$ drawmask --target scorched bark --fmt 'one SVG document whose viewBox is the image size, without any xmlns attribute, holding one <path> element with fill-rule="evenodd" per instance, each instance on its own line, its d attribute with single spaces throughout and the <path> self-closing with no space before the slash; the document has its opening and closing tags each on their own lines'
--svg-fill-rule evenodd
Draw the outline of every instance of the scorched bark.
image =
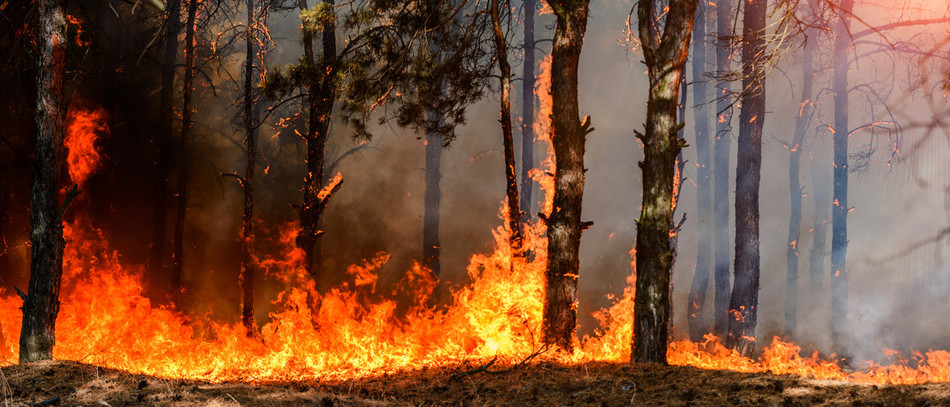
<svg viewBox="0 0 950 407">
<path fill-rule="evenodd" d="M 584 159 L 586 135 L 591 131 L 589 117 L 582 123 L 579 116 L 578 95 L 578 65 L 589 12 L 589 2 L 584 0 L 547 0 L 556 15 L 556 23 L 551 66 L 552 96 L 551 137 L 555 159 L 553 210 L 546 220 L 548 244 L 547 254 L 548 262 L 545 272 L 545 293 L 542 317 L 543 342 L 572 352 L 576 327 L 577 285 L 579 270 L 579 248 L 582 231 L 589 225 L 581 221 L 582 202 L 585 179 Z"/>
<path fill-rule="evenodd" d="M 63 0 L 40 0 L 37 2 L 39 26 L 36 62 L 36 105 L 35 118 L 37 133 L 31 186 L 30 203 L 31 228 L 30 241 L 32 250 L 31 271 L 28 294 L 24 295 L 22 326 L 19 347 L 19 362 L 24 363 L 52 359 L 55 340 L 55 324 L 60 304 L 59 299 L 65 242 L 63 238 L 62 215 L 65 205 L 60 210 L 58 196 L 65 129 L 65 107 L 64 86 L 66 25 Z"/>
</svg>

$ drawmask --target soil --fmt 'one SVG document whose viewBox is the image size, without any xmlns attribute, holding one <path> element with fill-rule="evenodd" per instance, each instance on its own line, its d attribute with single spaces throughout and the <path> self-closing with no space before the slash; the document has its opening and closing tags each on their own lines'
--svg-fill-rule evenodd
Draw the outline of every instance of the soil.
<svg viewBox="0 0 950 407">
<path fill-rule="evenodd" d="M 52 405 L 65 406 L 432 406 L 440 405 L 469 406 L 721 406 L 729 405 L 776 406 L 850 405 L 861 406 L 909 406 L 950 405 L 950 383 L 880 386 L 816 380 L 798 377 L 702 370 L 693 367 L 596 363 L 569 366 L 543 362 L 517 367 L 509 371 L 485 373 L 475 365 L 454 368 L 430 369 L 335 382 L 251 383 L 237 382 L 213 383 L 189 380 L 169 380 L 66 361 L 55 361 L 4 367 L 0 371 L 0 403 L 3 407 Z"/>
</svg>

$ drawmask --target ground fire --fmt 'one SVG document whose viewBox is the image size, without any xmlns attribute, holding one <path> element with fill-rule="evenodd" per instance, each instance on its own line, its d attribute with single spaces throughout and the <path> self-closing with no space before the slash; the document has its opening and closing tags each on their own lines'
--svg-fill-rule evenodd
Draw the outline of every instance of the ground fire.
<svg viewBox="0 0 950 407">
<path fill-rule="evenodd" d="M 757 0 L 751 1 L 643 0 L 631 6 L 585 0 L 404 2 L 276 0 L 162 0 L 96 3 L 79 0 L 0 2 L 1 100 L 8 112 L 0 113 L 0 399 L 11 405 L 311 405 L 409 404 L 514 405 L 950 403 L 950 343 L 942 316 L 946 309 L 949 177 L 946 130 L 950 4 Z M 798 273 L 808 256 L 807 290 Z"/>
</svg>

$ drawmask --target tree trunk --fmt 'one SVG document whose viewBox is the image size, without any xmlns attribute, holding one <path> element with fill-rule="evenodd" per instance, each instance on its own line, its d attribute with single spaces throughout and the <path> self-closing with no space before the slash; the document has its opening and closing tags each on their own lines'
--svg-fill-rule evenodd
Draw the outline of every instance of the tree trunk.
<svg viewBox="0 0 950 407">
<path fill-rule="evenodd" d="M 735 268 L 734 285 L 730 302 L 729 334 L 727 338 L 727 346 L 737 350 L 743 355 L 750 356 L 754 350 L 754 341 L 757 313 L 760 272 L 759 235 L 759 190 L 761 166 L 761 142 L 765 116 L 765 74 L 764 69 L 766 48 L 764 39 L 767 8 L 767 0 L 751 0 L 745 4 L 743 19 L 742 61 L 743 69 L 743 86 L 742 105 L 740 109 L 740 130 L 738 140 L 739 147 L 737 159 L 735 208 L 736 212 Z"/>
<path fill-rule="evenodd" d="M 534 182 L 528 173 L 534 168 L 534 150 L 535 136 L 533 131 L 535 111 L 534 107 L 535 99 L 534 89 L 535 85 L 535 45 L 534 32 L 535 0 L 525 0 L 523 6 L 525 11 L 524 24 L 524 50 L 522 96 L 522 159 L 521 182 L 521 196 L 520 207 L 523 216 L 530 220 L 532 216 Z"/>
<path fill-rule="evenodd" d="M 832 185 L 828 170 L 831 165 L 826 156 L 820 153 L 815 153 L 811 163 L 811 177 L 813 188 L 814 217 L 813 222 L 813 239 L 812 246 L 809 252 L 809 285 L 812 293 L 816 293 L 822 289 L 825 273 L 825 268 L 827 253 L 827 236 L 830 210 L 832 205 Z"/>
<path fill-rule="evenodd" d="M 710 140 L 709 135 L 709 118 L 705 78 L 706 51 L 706 2 L 700 2 L 697 7 L 692 39 L 693 43 L 692 66 L 694 114 L 695 128 L 695 143 L 697 154 L 697 245 L 696 267 L 689 294 L 687 313 L 689 334 L 692 341 L 700 342 L 709 330 L 702 318 L 712 265 L 711 228 L 712 217 Z"/>
<path fill-rule="evenodd" d="M 167 226 L 168 174 L 171 155 L 174 110 L 173 112 L 175 78 L 178 47 L 178 34 L 180 27 L 180 0 L 168 0 L 168 13 L 165 28 L 165 44 L 163 60 L 161 71 L 162 83 L 160 98 L 160 127 L 156 142 L 156 150 L 155 171 L 153 175 L 153 230 L 149 261 L 149 271 L 152 276 L 163 275 L 164 270 L 166 230 Z"/>
<path fill-rule="evenodd" d="M 491 0 L 489 13 L 492 21 L 496 54 L 501 78 L 500 115 L 503 137 L 506 180 L 506 188 L 509 236 L 509 244 L 514 254 L 520 254 L 522 246 L 523 237 L 521 227 L 521 214 L 519 204 L 518 190 L 513 141 L 513 132 L 511 120 L 511 104 L 510 100 L 511 80 L 511 70 L 507 58 L 507 47 L 499 12 L 499 0 Z"/>
<path fill-rule="evenodd" d="M 253 186 L 256 151 L 256 116 L 254 107 L 255 101 L 253 93 L 254 55 L 256 38 L 252 28 L 255 22 L 256 7 L 253 0 L 246 0 L 247 15 L 245 35 L 246 39 L 246 51 L 244 85 L 244 100 L 243 109 L 245 133 L 246 165 L 243 184 L 244 196 L 244 206 L 242 232 L 241 267 L 239 279 L 242 291 L 242 322 L 247 331 L 248 335 L 252 335 L 255 330 L 253 297 L 254 285 L 253 242 L 254 237 L 253 226 Z"/>
<path fill-rule="evenodd" d="M 789 171 L 790 215 L 786 253 L 787 263 L 787 272 L 785 314 L 785 335 L 790 338 L 795 334 L 797 327 L 798 286 L 799 280 L 800 235 L 802 211 L 802 189 L 800 181 L 800 170 L 801 152 L 804 147 L 805 136 L 809 129 L 814 109 L 814 105 L 812 100 L 814 71 L 813 64 L 814 42 L 818 39 L 810 36 L 815 34 L 815 30 L 808 30 L 809 38 L 805 44 L 803 60 L 803 83 L 799 114 L 796 120 L 794 137 L 789 147 L 790 152 Z"/>
<path fill-rule="evenodd" d="M 19 348 L 19 362 L 24 363 L 40 360 L 52 359 L 55 340 L 55 323 L 59 308 L 59 294 L 61 283 L 64 245 L 61 210 L 58 204 L 58 195 L 65 128 L 66 105 L 64 91 L 66 28 L 63 0 L 41 0 L 37 2 L 39 26 L 37 62 L 37 101 L 35 115 L 37 134 L 34 158 L 30 200 L 32 261 L 28 294 L 24 297 L 22 326 Z"/>
<path fill-rule="evenodd" d="M 713 154 L 714 166 L 713 216 L 714 232 L 714 272 L 715 288 L 713 333 L 720 338 L 725 338 L 728 330 L 728 310 L 731 293 L 730 265 L 731 257 L 729 232 L 730 168 L 730 157 L 732 130 L 731 125 L 732 111 L 730 99 L 731 83 L 721 77 L 731 72 L 731 41 L 729 36 L 732 31 L 732 0 L 720 0 L 716 2 L 717 34 L 716 51 L 717 81 L 716 108 L 717 116 L 716 135 Z"/>
<path fill-rule="evenodd" d="M 190 163 L 187 146 L 193 121 L 192 102 L 194 77 L 195 47 L 194 39 L 198 0 L 189 0 L 186 25 L 185 50 L 185 69 L 184 73 L 182 119 L 178 153 L 180 159 L 176 208 L 176 220 L 173 233 L 173 267 L 172 280 L 173 298 L 180 300 L 184 289 L 183 285 L 184 231 L 186 220 L 188 189 L 190 177 Z"/>
<path fill-rule="evenodd" d="M 696 0 L 671 0 L 662 33 L 656 32 L 655 1 L 641 1 L 638 6 L 638 28 L 650 83 L 645 132 L 636 134 L 644 145 L 644 160 L 639 163 L 642 173 L 643 200 L 640 217 L 637 223 L 636 258 L 637 272 L 631 362 L 641 363 L 648 362 L 666 364 L 666 358 L 671 312 L 670 294 L 674 250 L 671 239 L 673 213 L 675 209 L 674 185 L 677 157 L 685 143 L 676 135 L 682 125 L 677 120 L 677 104 L 697 6 Z"/>
<path fill-rule="evenodd" d="M 849 173 L 848 152 L 848 74 L 849 64 L 848 59 L 851 45 L 850 24 L 853 0 L 841 0 L 838 6 L 842 11 L 838 14 L 840 18 L 835 26 L 835 44 L 833 65 L 834 121 L 833 151 L 834 157 L 834 186 L 832 210 L 831 291 L 831 335 L 835 350 L 839 352 L 847 348 L 843 342 L 847 329 L 847 298 L 848 294 L 846 261 L 847 249 L 848 182 Z"/>
<path fill-rule="evenodd" d="M 426 164 L 425 175 L 424 212 L 423 237 L 423 265 L 431 270 L 436 276 L 440 276 L 440 252 L 441 246 L 439 236 L 441 192 L 440 184 L 441 174 L 441 164 L 443 145 L 443 136 L 437 132 L 430 132 L 426 134 L 425 153 Z M 429 120 L 439 121 L 438 114 L 431 111 Z"/>
<path fill-rule="evenodd" d="M 581 220 L 582 200 L 585 180 L 584 157 L 586 136 L 591 130 L 589 116 L 582 125 L 579 117 L 578 94 L 578 66 L 589 12 L 588 1 L 547 1 L 556 14 L 556 24 L 552 55 L 551 77 L 552 83 L 552 110 L 551 137 L 555 161 L 553 209 L 546 222 L 548 243 L 545 293 L 542 318 L 543 342 L 569 352 L 573 351 L 576 322 L 576 295 L 579 270 L 579 248 L 582 231 L 587 226 Z"/>
<path fill-rule="evenodd" d="M 301 231 L 297 239 L 297 245 L 305 252 L 305 266 L 312 278 L 317 279 L 322 272 L 322 257 L 316 244 L 322 233 L 320 229 L 322 215 L 332 194 L 321 195 L 325 182 L 325 152 L 330 122 L 335 101 L 335 83 L 332 79 L 335 75 L 336 45 L 335 24 L 331 21 L 324 26 L 322 34 L 322 44 L 323 54 L 320 71 L 327 74 L 316 84 L 312 84 L 307 88 L 308 127 L 305 139 L 307 146 L 307 174 L 305 178 L 303 204 L 299 209 Z M 304 62 L 313 67 L 316 63 L 313 46 L 313 33 L 303 29 Z M 306 0 L 300 0 L 298 4 L 301 10 L 307 10 Z M 325 4 L 334 5 L 333 0 L 324 0 Z"/>
</svg>

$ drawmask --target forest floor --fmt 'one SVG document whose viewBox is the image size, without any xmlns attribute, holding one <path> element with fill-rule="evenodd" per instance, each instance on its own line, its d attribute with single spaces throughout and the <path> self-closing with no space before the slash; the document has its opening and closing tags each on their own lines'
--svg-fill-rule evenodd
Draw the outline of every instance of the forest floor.
<svg viewBox="0 0 950 407">
<path fill-rule="evenodd" d="M 308 382 L 254 384 L 239 382 L 211 383 L 198 381 L 161 379 L 72 362 L 58 361 L 3 367 L 0 372 L 0 407 L 52 405 L 65 406 L 370 406 L 422 406 L 445 405 L 567 406 L 571 405 L 614 406 L 710 406 L 743 405 L 808 406 L 817 405 L 904 406 L 950 405 L 950 383 L 907 386 L 873 386 L 768 374 L 747 374 L 725 371 L 710 371 L 691 367 L 597 363 L 568 366 L 550 363 L 537 363 L 519 367 L 504 373 L 459 375 L 457 369 L 433 369 L 336 382 Z"/>
</svg>

